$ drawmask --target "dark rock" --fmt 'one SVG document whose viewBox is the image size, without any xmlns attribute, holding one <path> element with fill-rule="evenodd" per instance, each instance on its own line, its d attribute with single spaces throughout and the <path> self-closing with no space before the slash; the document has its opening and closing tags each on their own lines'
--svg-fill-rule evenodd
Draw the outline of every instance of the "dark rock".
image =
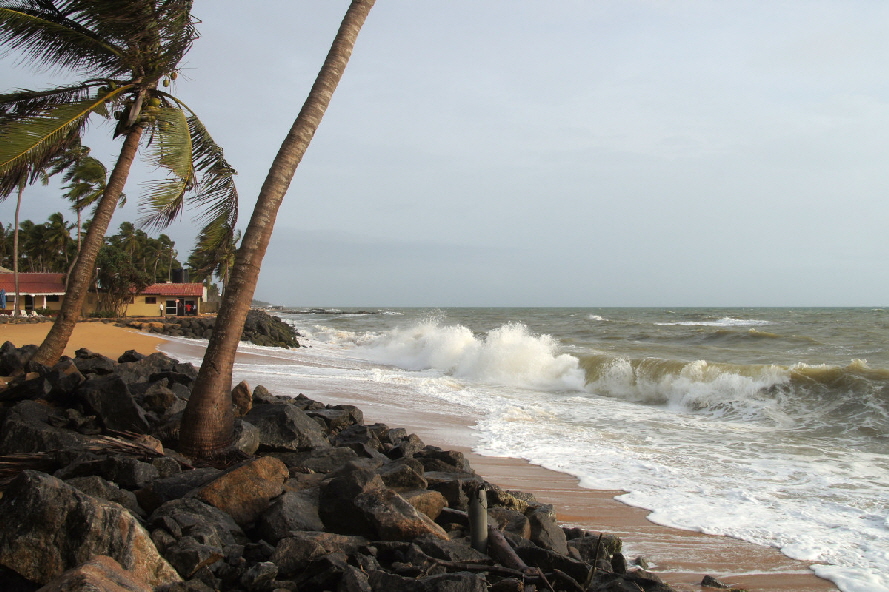
<svg viewBox="0 0 889 592">
<path fill-rule="evenodd" d="M 589 577 L 593 567 L 588 564 L 573 559 L 553 551 L 533 546 L 523 546 L 515 549 L 517 555 L 527 564 L 539 567 L 547 573 L 557 569 L 565 573 L 582 585 Z"/>
<path fill-rule="evenodd" d="M 626 559 L 622 553 L 615 553 L 611 558 L 610 565 L 611 563 L 611 569 L 614 573 L 623 574 L 627 573 L 627 563 Z"/>
<path fill-rule="evenodd" d="M 240 583 L 249 590 L 258 590 L 265 589 L 274 581 L 278 574 L 278 567 L 272 562 L 265 561 L 257 563 L 247 570 L 240 579 Z"/>
<path fill-rule="evenodd" d="M 470 473 L 463 473 L 428 471 L 423 475 L 428 484 L 428 488 L 440 492 L 446 499 L 450 508 L 466 511 L 468 502 L 467 492 L 472 488 L 483 484 L 484 480 L 477 475 Z"/>
<path fill-rule="evenodd" d="M 84 448 L 89 440 L 79 433 L 64 429 L 53 427 L 50 423 L 54 418 L 65 425 L 68 419 L 58 411 L 35 401 L 27 400 L 18 403 L 7 411 L 5 419 L 0 429 L 0 454 L 33 453 L 57 450 L 76 451 Z"/>
<path fill-rule="evenodd" d="M 310 451 L 289 453 L 269 453 L 284 462 L 290 469 L 302 472 L 307 471 L 322 473 L 330 473 L 337 470 L 345 464 L 359 459 L 358 455 L 352 449 L 345 447 L 332 447 L 325 449 L 314 449 Z"/>
<path fill-rule="evenodd" d="M 557 522 L 551 505 L 542 505 L 529 510 L 526 514 L 530 523 L 531 533 L 530 540 L 542 548 L 551 550 L 562 555 L 568 555 L 567 541 L 564 532 Z"/>
<path fill-rule="evenodd" d="M 324 526 L 319 516 L 319 487 L 295 492 L 286 492 L 271 502 L 269 508 L 263 513 L 258 522 L 258 531 L 263 539 L 275 544 L 295 531 L 324 531 Z"/>
<path fill-rule="evenodd" d="M 424 577 L 416 579 L 403 577 L 396 574 L 392 574 L 382 571 L 375 571 L 367 575 L 373 591 L 400 592 L 487 592 L 486 580 L 483 575 L 464 572 L 451 573 Z"/>
<path fill-rule="evenodd" d="M 412 457 L 424 449 L 425 445 L 419 437 L 415 434 L 411 434 L 405 438 L 402 438 L 399 442 L 395 443 L 393 448 L 386 453 L 388 457 L 395 459 L 408 457 L 408 458 Z"/>
<path fill-rule="evenodd" d="M 29 345 L 21 348 L 17 348 L 10 342 L 6 340 L 0 348 L 0 376 L 17 376 L 25 373 L 25 366 L 27 362 L 37 350 L 37 345 Z"/>
<path fill-rule="evenodd" d="M 344 536 L 323 532 L 299 532 L 280 541 L 269 559 L 278 566 L 280 574 L 287 575 L 294 575 L 307 567 L 310 562 L 318 558 L 331 553 L 341 553 L 345 555 L 353 555 L 368 545 L 368 540 L 362 537 L 354 536 Z"/>
<path fill-rule="evenodd" d="M 245 420 L 257 427 L 260 431 L 260 450 L 275 451 L 297 451 L 315 448 L 328 448 L 330 445 L 317 423 L 312 420 L 303 412 L 293 406 L 283 405 L 257 405 L 245 416 Z"/>
<path fill-rule="evenodd" d="M 80 372 L 85 375 L 89 374 L 106 375 L 114 371 L 118 364 L 113 360 L 103 355 L 92 352 L 84 347 L 75 352 L 74 363 Z"/>
<path fill-rule="evenodd" d="M 389 487 L 393 488 L 414 489 L 426 489 L 428 485 L 426 479 L 406 462 L 396 461 L 391 463 L 384 465 L 378 471 L 385 484 Z"/>
<path fill-rule="evenodd" d="M 425 470 L 430 471 L 462 473 L 473 473 L 469 463 L 462 452 L 446 450 L 433 446 L 427 446 L 413 456 L 423 463 Z"/>
<path fill-rule="evenodd" d="M 222 474 L 221 470 L 207 467 L 183 472 L 168 477 L 156 479 L 144 488 L 135 493 L 140 504 L 147 512 L 152 512 L 166 502 L 185 497 L 190 492 L 206 484 Z"/>
<path fill-rule="evenodd" d="M 118 359 L 118 363 L 138 362 L 146 357 L 145 355 L 135 351 L 136 350 L 126 350 Z"/>
<path fill-rule="evenodd" d="M 499 529 L 503 531 L 512 533 L 525 539 L 530 539 L 531 535 L 531 529 L 530 522 L 524 514 L 516 510 L 500 507 L 489 507 L 488 512 L 489 517 L 495 521 Z"/>
<path fill-rule="evenodd" d="M 120 489 L 116 484 L 109 481 L 98 476 L 89 476 L 85 477 L 76 477 L 65 482 L 84 493 L 91 496 L 119 504 L 137 516 L 144 517 L 146 513 L 139 505 L 134 493 L 125 489 Z"/>
<path fill-rule="evenodd" d="M 726 589 L 730 587 L 724 584 L 715 578 L 709 575 L 705 575 L 701 583 L 701 587 L 709 587 L 711 588 Z"/>
<path fill-rule="evenodd" d="M 136 402 L 128 389 L 127 385 L 118 374 L 103 376 L 97 376 L 85 381 L 76 392 L 77 396 L 97 414 L 105 427 L 111 430 L 144 433 L 148 432 L 148 423 L 143 410 Z"/>
<path fill-rule="evenodd" d="M 386 487 L 379 475 L 354 463 L 349 463 L 332 475 L 331 479 L 322 484 L 319 511 L 319 515 L 327 530 L 344 535 L 357 535 L 375 539 L 376 530 L 362 510 L 355 505 L 356 496 L 369 491 L 382 489 Z"/>
<path fill-rule="evenodd" d="M 356 425 L 354 414 L 348 410 L 329 408 L 331 409 L 311 410 L 306 411 L 306 414 L 313 419 L 321 419 L 327 431 L 339 431 L 352 425 Z"/>
<path fill-rule="evenodd" d="M 164 550 L 163 554 L 165 559 L 170 563 L 183 578 L 187 579 L 191 578 L 202 568 L 209 567 L 223 559 L 223 553 L 220 547 L 201 543 L 191 536 L 182 536 Z"/>
<path fill-rule="evenodd" d="M 148 534 L 128 511 L 117 504 L 100 501 L 51 476 L 33 471 L 24 471 L 10 483 L 0 502 L 0 563 L 33 581 L 44 583 L 97 555 L 108 555 L 128 569 L 138 569 L 152 586 L 178 581 L 178 576 L 169 564 L 160 557 Z"/>
<path fill-rule="evenodd" d="M 254 455 L 260 446 L 261 435 L 259 429 L 255 426 L 247 422 L 240 419 L 235 419 L 234 426 L 233 441 L 231 447 L 248 455 Z"/>
<path fill-rule="evenodd" d="M 372 527 L 377 534 L 376 538 L 383 540 L 400 540 L 407 541 L 424 534 L 429 534 L 447 540 L 447 533 L 431 519 L 418 511 L 394 491 L 387 489 L 372 489 L 357 495 L 354 499 L 354 506 L 362 512 L 366 520 Z"/>
<path fill-rule="evenodd" d="M 471 547 L 468 539 L 460 540 L 444 540 L 439 537 L 427 534 L 417 537 L 413 542 L 428 556 L 442 560 L 460 562 L 487 562 L 492 560 L 487 555 L 476 550 Z"/>
<path fill-rule="evenodd" d="M 191 498 L 184 498 L 167 502 L 154 511 L 149 518 L 148 524 L 151 529 L 162 528 L 166 530 L 176 538 L 183 536 L 191 536 L 201 543 L 217 547 L 221 549 L 234 544 L 245 544 L 248 540 L 244 533 L 234 520 L 222 511 L 199 500 Z"/>
<path fill-rule="evenodd" d="M 97 556 L 79 566 L 64 573 L 51 581 L 39 591 L 43 592 L 153 592 L 154 587 L 150 585 L 135 572 L 125 569 L 116 561 L 112 558 L 107 556 Z M 5 588 L 3 592 L 11 592 Z"/>
</svg>

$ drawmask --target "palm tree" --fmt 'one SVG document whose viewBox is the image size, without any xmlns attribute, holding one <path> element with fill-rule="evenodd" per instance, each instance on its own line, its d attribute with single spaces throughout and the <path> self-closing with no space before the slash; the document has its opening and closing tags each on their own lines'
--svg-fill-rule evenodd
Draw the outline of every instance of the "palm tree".
<svg viewBox="0 0 889 592">
<path fill-rule="evenodd" d="M 232 369 L 238 344 L 255 289 L 262 260 L 268 246 L 279 207 L 300 162 L 322 118 L 346 67 L 358 35 L 375 0 L 352 0 L 323 65 L 305 102 L 274 160 L 257 199 L 250 221 L 236 255 L 236 260 L 198 376 L 183 416 L 180 434 L 180 450 L 194 456 L 212 456 L 221 452 L 230 444 L 233 431 L 231 396 Z"/>
<path fill-rule="evenodd" d="M 62 180 L 68 184 L 62 188 L 66 190 L 64 197 L 72 203 L 72 209 L 77 213 L 77 253 L 81 250 L 82 236 L 82 212 L 100 199 L 105 190 L 107 183 L 107 168 L 97 159 L 87 155 L 65 173 Z M 125 197 L 121 196 L 119 205 L 123 205 Z"/>
<path fill-rule="evenodd" d="M 188 265 L 191 270 L 193 281 L 203 281 L 207 279 L 211 280 L 214 275 L 222 281 L 223 293 L 229 281 L 229 276 L 234 265 L 236 252 L 243 233 L 239 230 L 233 233 L 228 231 L 227 236 L 222 242 L 215 244 L 215 240 L 202 233 L 198 238 L 194 249 L 188 260 Z"/>
<path fill-rule="evenodd" d="M 151 138 L 145 153 L 150 161 L 166 170 L 169 177 L 150 186 L 143 224 L 150 227 L 165 227 L 181 213 L 187 196 L 193 196 L 194 204 L 204 209 L 201 219 L 211 229 L 233 226 L 237 213 L 237 197 L 232 178 L 235 173 L 192 110 L 180 100 L 158 86 L 168 87 L 181 61 L 197 36 L 189 0 L 39 0 L 0 0 L 0 43 L 21 55 L 23 62 L 56 70 L 68 70 L 86 78 L 79 83 L 42 91 L 24 90 L 0 96 L 0 198 L 5 197 L 23 181 L 32 178 L 75 140 L 91 114 L 107 115 L 110 110 L 118 121 L 113 135 L 124 137 L 121 150 L 98 205 L 69 278 L 64 301 L 54 325 L 32 360 L 52 365 L 61 354 L 79 318 L 98 253 L 144 134 Z"/>
</svg>

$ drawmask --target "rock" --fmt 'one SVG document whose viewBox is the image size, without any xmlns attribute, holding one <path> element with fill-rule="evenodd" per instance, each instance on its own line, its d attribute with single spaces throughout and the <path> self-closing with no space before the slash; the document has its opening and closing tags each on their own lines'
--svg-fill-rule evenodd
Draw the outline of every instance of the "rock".
<svg viewBox="0 0 889 592">
<path fill-rule="evenodd" d="M 131 514 L 119 505 L 98 500 L 51 476 L 34 471 L 24 471 L 10 483 L 0 502 L 0 563 L 35 582 L 45 583 L 97 555 L 108 555 L 152 586 L 179 581 L 179 575 L 159 554 L 148 534 Z"/>
<path fill-rule="evenodd" d="M 290 535 L 295 531 L 324 531 L 324 526 L 319 516 L 319 487 L 296 492 L 286 492 L 271 502 L 270 506 L 261 516 L 258 523 L 258 530 L 263 539 L 274 544 Z"/>
<path fill-rule="evenodd" d="M 105 427 L 110 430 L 144 433 L 148 432 L 148 423 L 143 410 L 136 402 L 131 394 L 127 385 L 119 375 L 113 374 L 105 376 L 96 376 L 84 382 L 76 392 L 77 396 L 97 414 Z"/>
<path fill-rule="evenodd" d="M 79 371 L 85 375 L 89 374 L 104 375 L 109 374 L 115 370 L 117 365 L 114 360 L 100 354 L 92 352 L 84 347 L 75 352 L 74 363 Z"/>
<path fill-rule="evenodd" d="M 405 438 L 402 438 L 399 442 L 395 443 L 393 448 L 386 453 L 390 458 L 395 459 L 408 457 L 408 458 L 412 457 L 424 449 L 425 445 L 419 437 L 415 434 L 411 434 Z"/>
<path fill-rule="evenodd" d="M 392 592 L 488 592 L 484 575 L 465 572 L 460 572 L 429 576 L 416 579 L 404 577 L 382 571 L 374 571 L 369 574 L 368 578 L 373 590 Z"/>
<path fill-rule="evenodd" d="M 245 420 L 257 427 L 260 431 L 260 450 L 275 451 L 297 451 L 315 448 L 327 448 L 331 446 L 317 424 L 303 412 L 290 405 L 260 405 L 255 407 L 245 416 Z"/>
<path fill-rule="evenodd" d="M 433 520 L 437 520 L 442 511 L 447 505 L 447 501 L 442 494 L 436 491 L 418 490 L 403 491 L 399 492 L 402 497 L 417 510 Z"/>
<path fill-rule="evenodd" d="M 291 453 L 270 453 L 284 462 L 290 469 L 300 471 L 308 471 L 320 473 L 330 473 L 337 470 L 347 463 L 358 460 L 358 453 L 347 447 L 333 447 L 329 448 L 315 449 L 310 451 Z"/>
<path fill-rule="evenodd" d="M 488 512 L 489 517 L 496 522 L 500 530 L 514 534 L 525 539 L 530 539 L 531 535 L 531 527 L 528 518 L 522 513 L 516 510 L 500 507 L 489 507 Z"/>
<path fill-rule="evenodd" d="M 242 585 L 251 590 L 267 588 L 275 579 L 278 574 L 278 568 L 273 562 L 260 562 L 253 565 L 242 577 L 240 581 Z"/>
<path fill-rule="evenodd" d="M 414 455 L 414 457 L 421 461 L 426 471 L 448 472 L 459 473 L 473 473 L 469 463 L 461 451 L 446 451 L 434 446 L 426 446 L 424 449 Z"/>
<path fill-rule="evenodd" d="M 34 401 L 26 400 L 18 403 L 9 410 L 0 429 L 0 454 L 33 453 L 57 450 L 63 450 L 71 452 L 82 449 L 87 445 L 88 439 L 77 432 L 52 426 L 49 422 L 55 419 L 62 424 L 67 423 L 67 419 L 56 410 Z"/>
<path fill-rule="evenodd" d="M 200 569 L 211 566 L 224 558 L 222 547 L 202 543 L 191 536 L 182 536 L 164 550 L 163 556 L 176 570 L 184 579 L 191 579 Z"/>
<path fill-rule="evenodd" d="M 368 545 L 368 539 L 357 536 L 343 536 L 335 534 L 322 532 L 299 532 L 280 541 L 269 559 L 277 565 L 281 574 L 286 575 L 293 575 L 301 571 L 312 561 L 322 556 L 332 553 L 341 553 L 345 555 L 352 555 Z"/>
<path fill-rule="evenodd" d="M 340 534 L 365 536 L 373 539 L 376 535 L 376 530 L 368 520 L 363 511 L 355 505 L 356 496 L 372 490 L 383 489 L 385 485 L 379 475 L 354 463 L 348 463 L 321 486 L 321 493 L 319 509 L 319 515 L 327 530 Z"/>
<path fill-rule="evenodd" d="M 611 569 L 614 573 L 623 574 L 627 573 L 627 561 L 622 553 L 615 553 L 611 559 Z"/>
<path fill-rule="evenodd" d="M 183 472 L 168 477 L 155 480 L 142 489 L 136 492 L 137 499 L 142 507 L 148 512 L 152 512 L 164 503 L 185 497 L 188 493 L 208 483 L 223 473 L 221 470 L 207 467 Z"/>
<path fill-rule="evenodd" d="M 248 413 L 252 408 L 252 394 L 248 383 L 244 380 L 234 387 L 231 392 L 233 409 L 235 417 L 242 417 Z"/>
<path fill-rule="evenodd" d="M 102 555 L 98 555 L 85 563 L 60 575 L 38 590 L 38 592 L 153 592 L 154 586 L 141 579 L 131 571 L 125 570 L 117 561 L 110 557 Z"/>
<path fill-rule="evenodd" d="M 354 412 L 344 409 L 339 409 L 329 408 L 331 409 L 311 410 L 306 412 L 308 416 L 314 419 L 321 419 L 327 431 L 332 431 L 337 432 L 350 426 L 357 424 Z"/>
<path fill-rule="evenodd" d="M 139 361 L 145 358 L 146 356 L 134 350 L 127 350 L 117 359 L 118 363 L 122 363 L 135 362 Z"/>
<path fill-rule="evenodd" d="M 564 532 L 558 524 L 552 509 L 551 505 L 542 505 L 529 510 L 526 514 L 530 524 L 531 532 L 530 540 L 540 547 L 554 551 L 562 555 L 568 555 L 567 539 Z"/>
<path fill-rule="evenodd" d="M 451 508 L 465 511 L 468 506 L 467 491 L 484 483 L 483 479 L 473 473 L 460 473 L 431 471 L 423 474 L 428 484 L 428 489 L 440 492 L 445 498 Z"/>
<path fill-rule="evenodd" d="M 431 535 L 422 535 L 413 541 L 425 554 L 431 557 L 447 561 L 464 562 L 488 562 L 492 560 L 489 556 L 474 549 L 470 545 L 468 539 L 460 540 L 442 540 L 441 538 Z"/>
<path fill-rule="evenodd" d="M 399 495 L 390 489 L 373 489 L 355 496 L 354 504 L 364 515 L 367 521 L 377 533 L 377 538 L 384 540 L 395 540 L 408 541 L 424 534 L 428 534 L 447 540 L 447 533 L 429 517 L 419 512 Z"/>
<path fill-rule="evenodd" d="M 25 373 L 25 366 L 27 362 L 37 350 L 37 346 L 33 345 L 25 346 L 21 348 L 17 348 L 10 342 L 6 340 L 0 348 L 0 376 L 17 376 Z"/>
<path fill-rule="evenodd" d="M 159 528 L 166 530 L 176 538 L 184 536 L 192 536 L 196 541 L 222 549 L 235 544 L 244 544 L 249 541 L 243 531 L 231 517 L 222 511 L 199 500 L 191 498 L 184 498 L 167 502 L 155 510 L 147 521 L 152 530 Z"/>
<path fill-rule="evenodd" d="M 111 482 L 98 476 L 88 476 L 84 477 L 77 477 L 65 481 L 70 485 L 90 496 L 119 504 L 137 516 L 141 517 L 145 515 L 144 511 L 139 505 L 136 497 L 134 493 L 125 489 L 120 489 L 117 484 Z"/>
<path fill-rule="evenodd" d="M 261 439 L 261 433 L 257 427 L 241 419 L 235 419 L 234 424 L 233 439 L 231 447 L 244 453 L 251 456 L 256 453 L 259 447 Z"/>
<path fill-rule="evenodd" d="M 285 464 L 274 457 L 266 456 L 243 462 L 204 485 L 195 493 L 196 497 L 220 509 L 232 517 L 239 525 L 244 526 L 253 522 L 268 509 L 271 499 L 276 497 L 284 491 L 283 483 L 290 476 Z"/>
<path fill-rule="evenodd" d="M 379 470 L 380 475 L 386 485 L 391 488 L 414 489 L 426 489 L 429 483 L 413 468 L 406 463 L 400 461 L 396 461 L 382 466 Z"/>
<path fill-rule="evenodd" d="M 701 583 L 701 587 L 709 587 L 711 588 L 726 589 L 730 587 L 724 584 L 715 578 L 709 575 L 705 575 Z"/>
<path fill-rule="evenodd" d="M 574 580 L 583 585 L 590 576 L 592 569 L 590 565 L 570 558 L 556 552 L 531 545 L 515 548 L 516 553 L 526 564 L 539 567 L 547 573 L 557 569 L 571 576 Z"/>
</svg>

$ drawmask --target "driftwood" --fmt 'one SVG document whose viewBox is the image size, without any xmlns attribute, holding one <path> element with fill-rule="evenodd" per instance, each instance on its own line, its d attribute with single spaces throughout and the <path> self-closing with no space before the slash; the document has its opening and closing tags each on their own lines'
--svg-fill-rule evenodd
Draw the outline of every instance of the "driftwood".
<svg viewBox="0 0 889 592">
<path fill-rule="evenodd" d="M 549 583 L 542 571 L 538 567 L 531 568 L 519 557 L 499 530 L 490 524 L 488 527 L 488 542 L 490 554 L 496 561 L 508 567 L 521 572 L 525 581 L 525 592 L 533 592 L 536 588 L 535 584 L 528 581 L 530 580 L 537 580 L 549 590 L 553 592 L 553 588 Z"/>
</svg>

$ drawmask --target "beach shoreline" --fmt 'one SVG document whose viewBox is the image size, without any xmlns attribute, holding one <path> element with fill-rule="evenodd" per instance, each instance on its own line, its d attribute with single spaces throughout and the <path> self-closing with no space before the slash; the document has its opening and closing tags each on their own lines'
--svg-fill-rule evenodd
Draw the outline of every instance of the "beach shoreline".
<svg viewBox="0 0 889 592">
<path fill-rule="evenodd" d="M 365 400 L 350 393 L 327 393 L 305 391 L 307 395 L 327 403 L 350 402 L 364 410 L 367 423 L 382 422 L 394 427 L 403 427 L 418 434 L 427 444 L 458 449 L 467 454 L 474 469 L 487 480 L 506 489 L 516 489 L 533 493 L 540 500 L 554 505 L 559 520 L 564 524 L 615 534 L 623 539 L 630 559 L 642 554 L 652 565 L 652 569 L 677 590 L 684 591 L 700 590 L 700 581 L 704 575 L 711 575 L 730 585 L 756 591 L 816 592 L 838 590 L 832 583 L 814 575 L 805 563 L 789 559 L 777 549 L 762 547 L 734 539 L 659 526 L 649 521 L 646 510 L 629 506 L 616 499 L 620 491 L 584 489 L 573 476 L 542 468 L 519 459 L 478 455 L 465 445 L 465 433 L 472 424 L 472 418 L 437 414 L 424 410 L 393 406 L 380 407 L 375 401 Z M 132 350 L 148 353 L 161 350 L 175 358 L 178 350 L 179 355 L 200 358 L 203 352 L 202 344 L 173 341 L 106 323 L 91 322 L 78 324 L 64 354 L 73 356 L 74 351 L 83 347 L 116 359 L 125 351 Z M 10 341 L 17 346 L 41 342 L 51 323 L 0 324 L 0 342 Z M 245 353 L 238 356 L 238 364 L 256 363 L 255 356 Z M 298 391 L 275 394 L 297 395 Z M 236 369 L 235 382 L 240 380 Z"/>
</svg>

